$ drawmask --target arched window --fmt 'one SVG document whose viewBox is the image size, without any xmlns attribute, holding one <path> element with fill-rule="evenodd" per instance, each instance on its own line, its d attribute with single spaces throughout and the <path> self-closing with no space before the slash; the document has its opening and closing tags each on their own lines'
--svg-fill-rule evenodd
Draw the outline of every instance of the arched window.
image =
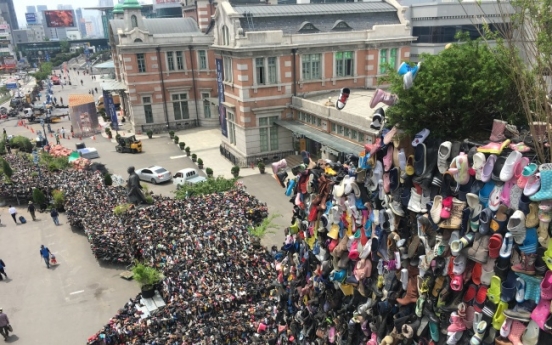
<svg viewBox="0 0 552 345">
<path fill-rule="evenodd" d="M 140 38 L 136 38 L 134 41 L 134 43 L 142 43 L 143 42 Z"/>
<path fill-rule="evenodd" d="M 312 23 L 308 22 L 303 22 L 301 25 L 299 30 L 297 31 L 300 33 L 315 33 L 320 31 L 319 29 L 315 27 Z"/>
<path fill-rule="evenodd" d="M 137 17 L 134 15 L 132 15 L 131 18 L 131 22 L 132 28 L 134 28 L 138 26 L 137 21 Z"/>
<path fill-rule="evenodd" d="M 346 22 L 342 20 L 338 20 L 334 25 L 332 28 L 332 31 L 349 31 L 353 29 L 346 23 Z"/>
<path fill-rule="evenodd" d="M 222 28 L 222 45 L 229 46 L 230 44 L 230 36 L 228 27 L 225 24 Z"/>
</svg>

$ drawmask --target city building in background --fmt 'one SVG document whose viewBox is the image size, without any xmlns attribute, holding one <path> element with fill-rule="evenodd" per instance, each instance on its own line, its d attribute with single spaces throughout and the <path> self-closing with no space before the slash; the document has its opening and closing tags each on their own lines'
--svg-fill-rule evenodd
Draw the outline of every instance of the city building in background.
<svg viewBox="0 0 552 345">
<path fill-rule="evenodd" d="M 36 7 L 34 6 L 26 6 L 26 13 L 36 13 L 37 11 Z"/>
<path fill-rule="evenodd" d="M 182 5 L 180 0 L 153 0 L 153 9 L 155 12 L 157 18 L 174 18 L 183 17 Z"/>
<path fill-rule="evenodd" d="M 18 44 L 18 49 L 22 57 L 26 57 L 30 64 L 38 64 L 44 61 L 48 61 L 52 57 L 61 52 L 61 41 L 43 41 L 39 42 L 33 42 Z M 103 38 L 87 38 L 83 39 L 70 41 L 70 50 L 74 47 L 80 48 L 89 47 L 91 51 L 101 51 L 109 49 L 108 40 Z"/>
<path fill-rule="evenodd" d="M 77 25 L 78 29 L 81 35 L 81 37 L 86 37 L 86 28 L 85 23 L 86 21 L 83 16 L 83 9 L 81 8 L 79 8 L 75 10 Z"/>
<path fill-rule="evenodd" d="M 78 28 L 66 28 L 65 33 L 66 31 L 66 36 L 68 40 L 79 40 L 83 38 L 81 35 L 80 30 L 79 32 Z"/>
<path fill-rule="evenodd" d="M 5 24 L 9 25 L 12 30 L 16 30 L 20 28 L 19 27 L 15 10 L 13 2 L 13 0 L 0 0 L 0 7 L 1 15 L 5 23 Z"/>
</svg>

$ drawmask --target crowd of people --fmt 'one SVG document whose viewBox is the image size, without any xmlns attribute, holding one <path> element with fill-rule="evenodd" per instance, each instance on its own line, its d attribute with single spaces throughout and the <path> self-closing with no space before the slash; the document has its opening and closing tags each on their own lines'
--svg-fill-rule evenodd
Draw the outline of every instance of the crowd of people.
<svg viewBox="0 0 552 345">
<path fill-rule="evenodd" d="M 157 286 L 167 305 L 149 318 L 142 319 L 139 311 L 141 295 L 131 299 L 99 332 L 88 339 L 89 344 L 196 344 L 202 341 L 212 344 L 276 343 L 278 337 L 287 332 L 281 326 L 283 316 L 278 305 L 284 303 L 276 292 L 278 274 L 274 268 L 274 252 L 269 252 L 251 241 L 248 228 L 266 217 L 267 207 L 240 188 L 224 193 L 193 197 L 183 200 L 154 196 L 154 204 L 133 207 L 121 214 L 114 213 L 114 207 L 128 202 L 126 188 L 119 186 L 105 186 L 103 176 L 98 172 L 71 169 L 55 172 L 42 171 L 40 180 L 34 173 L 36 168 L 26 156 L 14 154 L 5 157 L 13 169 L 12 184 L 26 191 L 41 187 L 47 196 L 55 189 L 66 191 L 65 211 L 69 222 L 73 227 L 82 229 L 88 237 L 92 251 L 98 260 L 130 264 L 137 260 L 159 269 L 166 278 Z M 3 197 L 10 197 L 14 187 L 1 186 L 0 192 Z"/>
</svg>

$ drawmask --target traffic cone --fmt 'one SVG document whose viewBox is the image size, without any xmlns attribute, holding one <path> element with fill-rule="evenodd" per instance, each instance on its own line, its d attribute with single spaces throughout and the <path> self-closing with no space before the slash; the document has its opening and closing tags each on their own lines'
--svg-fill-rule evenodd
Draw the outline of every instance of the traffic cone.
<svg viewBox="0 0 552 345">
<path fill-rule="evenodd" d="M 92 138 L 94 142 L 96 139 L 96 137 L 94 136 Z"/>
<path fill-rule="evenodd" d="M 51 133 L 50 132 L 50 137 L 53 138 L 53 134 Z"/>
</svg>

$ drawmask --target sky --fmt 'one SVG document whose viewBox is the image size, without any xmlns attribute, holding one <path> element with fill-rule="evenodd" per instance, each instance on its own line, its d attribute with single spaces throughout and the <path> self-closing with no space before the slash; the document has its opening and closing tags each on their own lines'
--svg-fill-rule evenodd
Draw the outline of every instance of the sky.
<svg viewBox="0 0 552 345">
<path fill-rule="evenodd" d="M 18 20 L 19 26 L 21 27 L 26 26 L 25 18 L 26 6 L 47 5 L 49 10 L 53 10 L 57 9 L 57 4 L 71 4 L 73 9 L 98 6 L 99 0 L 57 0 L 60 2 L 55 2 L 54 4 L 52 0 L 13 0 Z M 96 16 L 100 15 L 98 11 L 87 11 L 82 15 L 86 16 L 84 17 L 93 15 Z M 145 1 L 139 1 L 142 3 L 152 3 L 152 0 L 147 0 Z M 117 0 L 112 1 L 116 4 Z"/>
</svg>

